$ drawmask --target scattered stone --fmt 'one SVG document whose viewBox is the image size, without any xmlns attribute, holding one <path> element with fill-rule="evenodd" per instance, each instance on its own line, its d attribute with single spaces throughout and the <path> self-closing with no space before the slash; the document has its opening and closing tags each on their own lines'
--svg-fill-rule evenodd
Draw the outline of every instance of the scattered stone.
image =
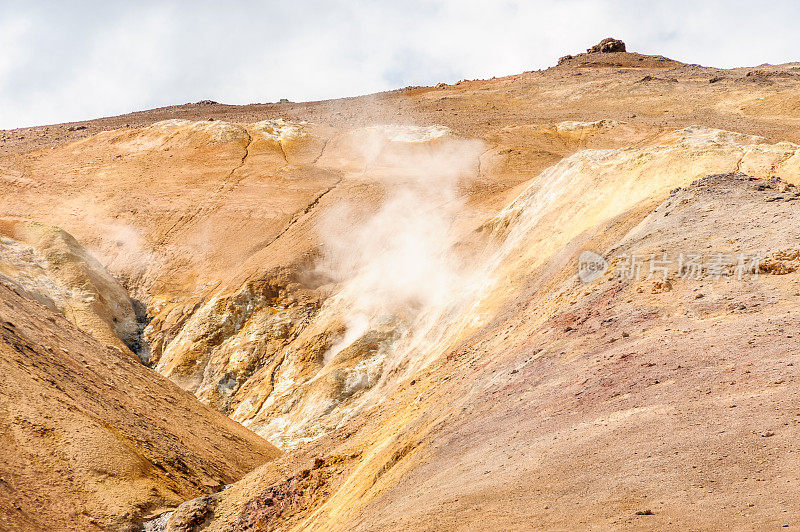
<svg viewBox="0 0 800 532">
<path fill-rule="evenodd" d="M 772 431 L 764 431 L 766 432 L 761 433 L 761 437 L 771 437 L 775 435 L 776 434 Z"/>
<path fill-rule="evenodd" d="M 87 129 L 87 126 L 83 125 L 78 125 L 80 126 L 71 126 L 67 129 L 71 132 L 76 131 L 83 130 Z"/>
<path fill-rule="evenodd" d="M 635 515 L 644 516 L 654 515 L 654 514 L 651 509 L 647 509 L 643 510 L 640 510 L 635 512 Z"/>
<path fill-rule="evenodd" d="M 143 522 L 141 527 L 142 532 L 165 532 L 167 524 L 174 511 L 168 511 L 153 519 Z"/>
<path fill-rule="evenodd" d="M 756 70 L 748 71 L 744 78 L 749 78 L 752 80 L 756 80 L 760 79 L 763 80 L 771 78 L 789 78 L 793 76 L 793 74 L 789 72 L 775 71 L 770 71 L 758 69 Z"/>
<path fill-rule="evenodd" d="M 171 514 L 164 526 L 164 531 L 188 531 L 197 529 L 206 519 L 213 510 L 216 502 L 211 496 L 205 495 L 183 503 Z"/>
<path fill-rule="evenodd" d="M 652 283 L 651 292 L 654 294 L 668 292 L 672 290 L 672 283 L 668 280 L 657 280 Z"/>
</svg>

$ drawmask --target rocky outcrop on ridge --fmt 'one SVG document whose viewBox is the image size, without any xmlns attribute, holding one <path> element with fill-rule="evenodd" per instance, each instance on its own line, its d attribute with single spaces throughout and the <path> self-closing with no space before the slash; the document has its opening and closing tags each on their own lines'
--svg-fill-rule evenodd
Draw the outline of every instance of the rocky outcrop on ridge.
<svg viewBox="0 0 800 532">
<path fill-rule="evenodd" d="M 597 44 L 587 49 L 587 53 L 605 53 L 626 52 L 626 46 L 624 42 L 620 40 L 609 37 L 602 40 Z"/>
</svg>

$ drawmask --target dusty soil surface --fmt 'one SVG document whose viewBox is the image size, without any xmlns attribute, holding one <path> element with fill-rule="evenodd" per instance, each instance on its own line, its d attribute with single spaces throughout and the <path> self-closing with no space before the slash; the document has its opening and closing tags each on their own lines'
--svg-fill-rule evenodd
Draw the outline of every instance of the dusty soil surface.
<svg viewBox="0 0 800 532">
<path fill-rule="evenodd" d="M 0 217 L 61 227 L 111 274 L 143 316 L 140 337 L 149 369 L 119 346 L 114 365 L 97 339 L 115 330 L 110 306 L 85 305 L 77 315 L 41 299 L 52 292 L 77 303 L 85 292 L 115 302 L 116 285 L 60 277 L 47 260 L 1 267 L 26 292 L 7 291 L 8 309 L 29 308 L 9 321 L 38 320 L 22 341 L 33 358 L 79 343 L 104 373 L 101 379 L 61 373 L 35 385 L 56 390 L 126 381 L 184 398 L 186 408 L 250 441 L 247 446 L 216 437 L 206 443 L 234 463 L 210 461 L 205 447 L 176 451 L 188 468 L 171 476 L 143 464 L 140 485 L 159 494 L 150 500 L 124 492 L 104 514 L 102 525 L 123 527 L 147 514 L 188 501 L 160 523 L 168 529 L 263 530 L 512 529 L 766 529 L 798 526 L 800 396 L 797 392 L 797 304 L 800 291 L 797 224 L 800 176 L 800 68 L 795 64 L 722 70 L 627 52 L 570 55 L 548 70 L 332 101 L 249 105 L 191 104 L 84 122 L 0 132 Z M 82 513 L 107 486 L 88 457 L 70 485 L 28 481 L 32 500 L 64 502 Z M 132 391 L 118 400 L 162 428 L 148 433 L 156 450 L 195 430 L 182 413 L 159 405 L 145 411 Z M 232 418 L 286 452 L 222 491 L 216 490 L 257 464 L 238 456 L 266 443 L 213 410 Z M 597 253 L 606 269 L 584 284 L 577 275 L 582 251 Z M 26 528 L 12 491 L 7 491 L 0 514 L 13 526 Z M 30 436 L 18 448 L 63 461 L 50 442 Z M 70 393 L 79 409 L 99 407 L 95 398 Z M 104 412 L 96 417 L 117 428 L 119 412 Z M 36 289 L 42 278 L 54 278 L 59 291 Z M 9 347 L 4 364 L 25 362 Z M 29 528 L 51 525 L 55 517 L 43 516 Z M 214 410 L 175 389 L 163 375 Z M 22 434 L 24 422 L 12 419 L 8 426 Z M 31 413 L 31 423 L 47 424 L 47 418 Z M 95 426 L 81 417 L 73 426 Z"/>
<path fill-rule="evenodd" d="M 131 353 L 93 339 L 51 308 L 33 300 L 17 286 L 0 283 L 0 435 L 3 459 L 0 463 L 0 527 L 4 530 L 96 530 L 105 529 L 136 530 L 142 520 L 198 495 L 213 492 L 280 453 L 269 443 L 204 405 L 172 383 L 143 366 Z"/>
</svg>

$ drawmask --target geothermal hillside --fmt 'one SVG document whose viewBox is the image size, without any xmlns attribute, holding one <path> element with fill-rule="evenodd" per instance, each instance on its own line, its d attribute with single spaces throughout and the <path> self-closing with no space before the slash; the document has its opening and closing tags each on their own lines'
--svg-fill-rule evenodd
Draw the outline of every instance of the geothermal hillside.
<svg viewBox="0 0 800 532">
<path fill-rule="evenodd" d="M 628 52 L 608 43 L 542 71 L 333 101 L 235 106 L 203 102 L 84 122 L 0 132 L 0 439 L 0 530 L 443 530 L 556 528 L 765 529 L 800 526 L 800 127 L 800 64 L 721 70 Z"/>
</svg>

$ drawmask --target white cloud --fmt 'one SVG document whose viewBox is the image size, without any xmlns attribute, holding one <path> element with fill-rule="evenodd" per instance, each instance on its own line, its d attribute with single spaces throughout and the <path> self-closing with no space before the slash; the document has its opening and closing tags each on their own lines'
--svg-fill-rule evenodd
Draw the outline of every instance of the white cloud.
<svg viewBox="0 0 800 532">
<path fill-rule="evenodd" d="M 17 44 L 26 39 L 32 25 L 32 21 L 24 16 L 10 16 L 0 19 L 0 50 L 4 51 L 0 55 L 0 90 L 2 90 L 9 84 L 17 69 L 21 68 L 25 62 L 30 60 L 28 49 Z"/>
<path fill-rule="evenodd" d="M 168 2 L 6 2 L 0 6 L 0 127 L 7 128 L 84 119 L 207 98 L 230 103 L 323 99 L 385 90 L 407 85 L 511 74 L 552 65 L 560 55 L 578 52 L 609 34 L 624 39 L 632 50 L 660 54 L 691 62 L 724 67 L 793 61 L 800 46 L 800 34 L 793 26 L 800 17 L 800 5 L 789 1 L 772 3 L 770 10 L 751 2 L 643 1 L 639 2 L 571 0 L 475 2 L 414 0 L 406 2 Z"/>
</svg>

